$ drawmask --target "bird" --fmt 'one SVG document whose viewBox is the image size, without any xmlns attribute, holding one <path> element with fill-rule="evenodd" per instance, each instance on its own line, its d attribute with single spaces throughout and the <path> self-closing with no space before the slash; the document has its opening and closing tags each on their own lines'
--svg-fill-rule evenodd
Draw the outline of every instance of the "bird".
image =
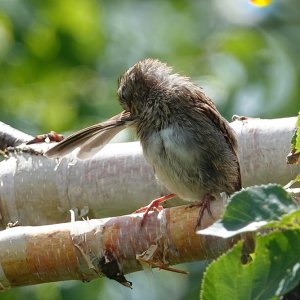
<svg viewBox="0 0 300 300">
<path fill-rule="evenodd" d="M 45 154 L 49 158 L 61 157 L 78 148 L 77 157 L 81 159 L 88 159 L 96 153 L 118 133 L 128 127 L 134 128 L 140 141 L 145 159 L 152 167 L 157 178 L 171 193 L 154 200 L 148 205 L 135 212 L 144 212 L 142 223 L 151 209 L 161 209 L 160 203 L 177 195 L 181 199 L 197 203 L 201 207 L 196 227 L 200 224 L 206 208 L 211 215 L 209 203 L 223 192 L 229 196 L 242 188 L 239 160 L 237 155 L 238 145 L 236 136 L 228 122 L 219 112 L 214 103 L 197 84 L 187 77 L 174 72 L 173 68 L 157 59 L 147 58 L 137 62 L 122 74 L 118 81 L 117 96 L 123 111 L 104 122 L 93 125 L 74 133 L 48 150 Z"/>
</svg>

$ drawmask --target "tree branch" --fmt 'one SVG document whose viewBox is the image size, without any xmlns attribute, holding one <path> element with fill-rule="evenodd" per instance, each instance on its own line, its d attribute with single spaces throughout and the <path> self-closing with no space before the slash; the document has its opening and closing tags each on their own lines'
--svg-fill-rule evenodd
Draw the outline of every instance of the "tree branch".
<svg viewBox="0 0 300 300">
<path fill-rule="evenodd" d="M 157 182 L 151 168 L 144 160 L 139 142 L 132 143 L 109 144 L 92 159 L 84 161 L 76 160 L 73 155 L 69 155 L 60 162 L 34 153 L 40 153 L 49 147 L 49 144 L 36 144 L 29 147 L 20 146 L 18 151 L 12 152 L 9 158 L 0 163 L 0 209 L 2 228 L 9 222 L 19 221 L 23 225 L 38 225 L 62 222 L 67 222 L 69 218 L 69 209 L 75 209 L 79 218 L 86 216 L 90 218 L 96 218 L 127 214 L 147 204 L 154 199 L 169 192 Z M 231 123 L 238 137 L 243 187 L 270 182 L 285 184 L 295 177 L 300 171 L 300 165 L 286 165 L 286 157 L 290 149 L 290 141 L 295 128 L 296 118 L 285 118 L 272 120 L 250 119 L 243 121 L 236 121 Z M 176 205 L 183 202 L 171 200 L 170 203 Z"/>
<path fill-rule="evenodd" d="M 4 150 L 8 147 L 15 147 L 32 139 L 33 137 L 13 128 L 10 126 L 0 121 L 0 150 Z"/>
<path fill-rule="evenodd" d="M 184 206 L 169 209 L 165 209 L 160 212 L 153 212 L 148 215 L 146 226 L 141 227 L 141 215 L 129 215 L 104 219 L 81 221 L 52 225 L 32 227 L 16 227 L 7 229 L 0 232 L 0 255 L 1 259 L 0 288 L 5 289 L 12 287 L 55 281 L 76 279 L 84 281 L 89 281 L 95 278 L 105 276 L 118 281 L 126 286 L 131 286 L 123 275 L 129 273 L 137 271 L 142 269 L 142 264 L 147 265 L 147 261 L 164 269 L 169 265 L 198 260 L 202 260 L 216 257 L 231 247 L 237 239 L 224 239 L 206 236 L 195 235 L 195 224 L 200 208 Z M 203 225 L 207 226 L 214 221 L 210 216 L 205 215 L 203 219 Z M 220 213 L 221 206 L 215 202 L 211 204 L 215 212 Z"/>
</svg>

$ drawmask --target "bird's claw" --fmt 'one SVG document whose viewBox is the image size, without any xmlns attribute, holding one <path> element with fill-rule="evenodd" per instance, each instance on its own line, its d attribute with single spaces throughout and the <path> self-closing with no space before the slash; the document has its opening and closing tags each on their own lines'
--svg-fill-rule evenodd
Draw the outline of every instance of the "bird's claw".
<svg viewBox="0 0 300 300">
<path fill-rule="evenodd" d="M 144 213 L 142 217 L 141 226 L 143 226 L 145 221 L 145 219 L 149 213 L 149 212 L 154 210 L 157 211 L 161 211 L 163 208 L 160 204 L 163 202 L 176 196 L 175 194 L 169 194 L 153 200 L 150 204 L 135 211 L 134 213 Z"/>
</svg>

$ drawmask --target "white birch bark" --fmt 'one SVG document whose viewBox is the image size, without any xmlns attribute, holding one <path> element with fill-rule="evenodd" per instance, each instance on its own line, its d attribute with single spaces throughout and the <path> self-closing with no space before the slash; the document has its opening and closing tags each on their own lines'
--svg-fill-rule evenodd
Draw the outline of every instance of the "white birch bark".
<svg viewBox="0 0 300 300">
<path fill-rule="evenodd" d="M 155 179 L 152 169 L 144 160 L 139 142 L 109 144 L 90 160 L 76 160 L 72 154 L 58 162 L 38 154 L 26 153 L 22 151 L 11 153 L 9 158 L 0 163 L 0 194 L 1 204 L 0 208 L 2 228 L 9 222 L 19 221 L 22 225 L 39 225 L 69 221 L 69 209 L 75 209 L 78 213 L 79 218 L 85 216 L 92 218 L 97 218 L 127 214 L 147 204 L 152 200 L 169 192 Z M 295 129 L 296 118 L 285 118 L 272 120 L 254 119 L 231 122 L 232 127 L 237 132 L 243 187 L 265 183 L 275 183 L 286 184 L 300 172 L 300 165 L 286 165 L 286 157 L 290 149 L 290 141 Z M 38 151 L 47 149 L 48 144 L 30 145 Z M 170 200 L 170 205 L 177 205 L 178 201 Z M 20 148 L 25 149 L 21 144 Z"/>
</svg>

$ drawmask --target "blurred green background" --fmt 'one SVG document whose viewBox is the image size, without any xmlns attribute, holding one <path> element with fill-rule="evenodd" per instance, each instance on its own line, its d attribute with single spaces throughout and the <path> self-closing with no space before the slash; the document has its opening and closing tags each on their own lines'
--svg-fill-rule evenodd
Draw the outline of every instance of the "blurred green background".
<svg viewBox="0 0 300 300">
<path fill-rule="evenodd" d="M 173 66 L 177 72 L 191 76 L 216 103 L 223 115 L 228 119 L 234 114 L 268 118 L 295 116 L 299 109 L 300 39 L 300 2 L 295 0 L 275 0 L 267 7 L 261 8 L 251 5 L 248 0 L 214 0 L 208 1 L 182 0 L 150 1 L 126 0 L 120 1 L 72 0 L 23 0 L 0 0 L 0 120 L 25 132 L 34 135 L 52 130 L 59 132 L 70 132 L 105 119 L 120 111 L 116 95 L 117 79 L 128 67 L 144 57 L 155 57 Z M 203 269 L 203 263 L 195 263 L 182 266 L 192 273 L 188 276 L 154 271 L 153 276 L 142 273 L 132 274 L 127 278 L 134 282 L 134 290 L 129 290 L 108 279 L 99 279 L 90 283 L 70 282 L 15 289 L 0 295 L 0 299 L 93 299 L 198 299 L 201 273 Z"/>
</svg>

